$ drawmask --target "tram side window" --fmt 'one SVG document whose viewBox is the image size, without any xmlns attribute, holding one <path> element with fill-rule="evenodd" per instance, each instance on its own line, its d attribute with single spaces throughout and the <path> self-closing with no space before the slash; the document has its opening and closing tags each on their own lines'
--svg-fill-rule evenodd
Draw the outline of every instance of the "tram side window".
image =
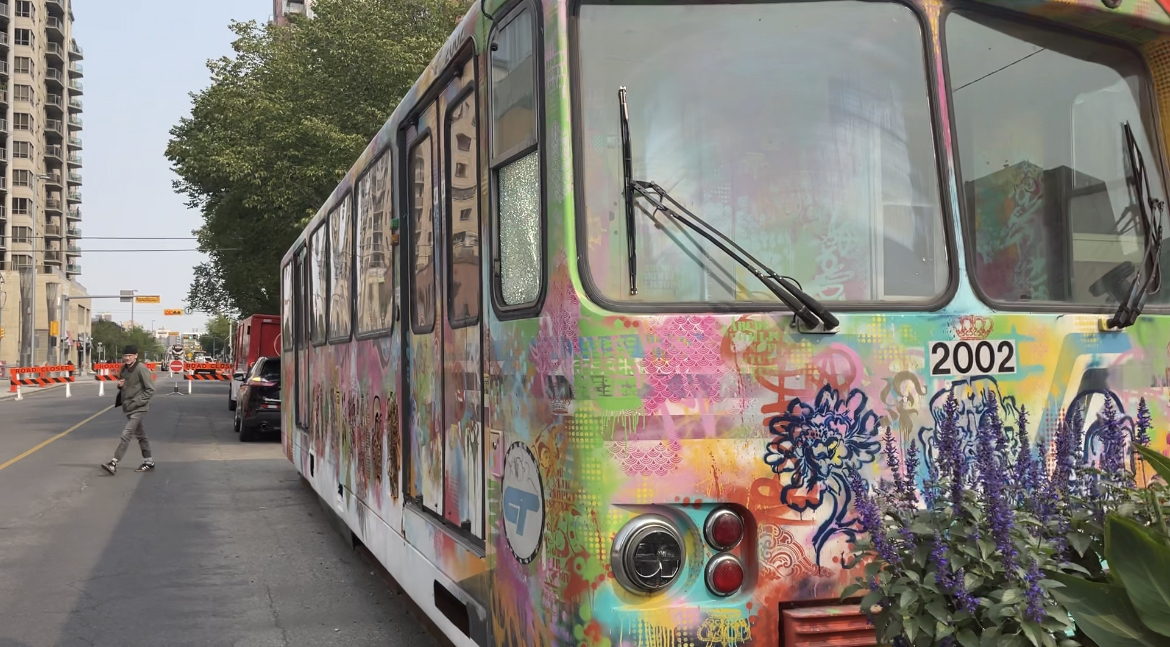
<svg viewBox="0 0 1170 647">
<path fill-rule="evenodd" d="M 356 214 L 358 249 L 358 275 L 357 330 L 359 334 L 391 329 L 393 323 L 394 271 L 394 250 L 391 227 L 392 211 L 392 199 L 390 178 L 391 156 L 386 152 L 374 162 L 359 183 L 356 205 Z"/>
<path fill-rule="evenodd" d="M 330 264 L 331 290 L 329 310 L 329 337 L 331 341 L 343 341 L 349 338 L 351 327 L 351 290 L 352 226 L 350 214 L 350 197 L 347 193 L 328 217 L 330 237 Z"/>
<path fill-rule="evenodd" d="M 325 343 L 326 338 L 326 310 L 329 279 L 328 272 L 327 252 L 328 232 L 324 222 L 312 235 L 310 241 L 310 269 L 309 273 L 310 285 L 310 341 L 315 344 Z"/>
<path fill-rule="evenodd" d="M 414 145 L 410 153 L 410 195 L 413 277 L 411 284 L 412 313 L 411 318 L 412 331 L 417 334 L 428 334 L 433 328 L 435 317 L 435 295 L 436 291 L 434 249 L 433 197 L 433 154 L 431 137 L 427 136 Z"/>
<path fill-rule="evenodd" d="M 281 288 L 281 337 L 283 350 L 292 350 L 294 346 L 293 323 L 293 262 L 291 261 L 282 267 Z"/>
<path fill-rule="evenodd" d="M 531 12 L 524 9 L 496 32 L 491 49 L 491 111 L 492 169 L 496 184 L 497 259 L 498 267 L 496 281 L 497 298 L 505 307 L 528 305 L 538 300 L 543 282 L 542 234 L 535 64 L 535 30 Z"/>
<path fill-rule="evenodd" d="M 473 325 L 478 321 L 480 312 L 480 257 L 479 234 L 480 230 L 477 145 L 477 126 L 475 114 L 475 95 L 473 91 L 452 107 L 448 113 L 446 137 L 449 211 L 448 268 L 449 319 L 453 329 Z M 469 62 L 467 72 L 472 73 L 473 62 Z"/>
</svg>

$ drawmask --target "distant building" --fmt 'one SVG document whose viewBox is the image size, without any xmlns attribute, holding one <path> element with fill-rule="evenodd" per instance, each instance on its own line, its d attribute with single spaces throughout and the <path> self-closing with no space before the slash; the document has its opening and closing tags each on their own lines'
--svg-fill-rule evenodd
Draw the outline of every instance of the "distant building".
<svg viewBox="0 0 1170 647">
<path fill-rule="evenodd" d="M 289 21 L 289 16 L 295 14 L 313 16 L 312 4 L 314 0 L 273 0 L 273 22 L 279 25 L 286 25 Z"/>
</svg>

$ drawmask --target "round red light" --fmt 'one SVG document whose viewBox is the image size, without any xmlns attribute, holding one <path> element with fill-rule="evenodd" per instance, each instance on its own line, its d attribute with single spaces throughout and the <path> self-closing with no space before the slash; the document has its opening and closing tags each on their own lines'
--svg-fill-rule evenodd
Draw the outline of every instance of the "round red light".
<svg viewBox="0 0 1170 647">
<path fill-rule="evenodd" d="M 741 541 L 744 531 L 744 523 L 739 515 L 728 509 L 720 509 L 712 513 L 708 520 L 706 531 L 708 541 L 715 549 L 726 550 L 734 547 Z"/>
<path fill-rule="evenodd" d="M 716 558 L 709 566 L 707 579 L 709 588 L 718 595 L 730 595 L 739 590 L 743 583 L 744 577 L 743 567 L 736 558 L 728 556 Z"/>
</svg>

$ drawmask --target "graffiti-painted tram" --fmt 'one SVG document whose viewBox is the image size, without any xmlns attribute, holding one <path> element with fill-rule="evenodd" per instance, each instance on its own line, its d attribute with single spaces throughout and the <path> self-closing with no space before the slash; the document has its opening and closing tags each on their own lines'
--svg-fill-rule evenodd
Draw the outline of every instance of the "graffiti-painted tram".
<svg viewBox="0 0 1170 647">
<path fill-rule="evenodd" d="M 1157 429 L 1165 429 L 1170 368 L 1170 290 L 1160 290 L 1166 169 L 1162 117 L 1170 107 L 1170 2 L 1147 0 L 868 1 L 669 3 L 511 0 L 475 6 L 283 259 L 284 450 L 307 480 L 454 643 L 469 645 L 694 646 L 799 643 L 799 622 L 842 611 L 836 597 L 854 575 L 841 567 L 858 530 L 846 481 L 852 470 L 879 479 L 878 436 L 888 427 L 902 444 L 930 449 L 944 399 L 954 393 L 964 429 L 973 431 L 993 393 L 1009 426 L 1026 404 L 1041 442 L 1073 407 L 1089 422 L 1108 400 L 1130 421 L 1141 397 L 1151 404 Z M 1086 450 L 1097 450 L 1091 425 Z"/>
</svg>

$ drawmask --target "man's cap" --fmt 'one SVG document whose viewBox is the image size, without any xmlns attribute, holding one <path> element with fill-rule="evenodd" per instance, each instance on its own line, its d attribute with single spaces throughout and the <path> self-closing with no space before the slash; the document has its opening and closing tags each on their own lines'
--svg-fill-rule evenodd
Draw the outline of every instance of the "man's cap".
<svg viewBox="0 0 1170 647">
<path fill-rule="evenodd" d="M 125 355 L 129 355 L 133 354 L 134 355 L 138 354 L 138 348 L 134 345 L 129 345 L 125 347 L 123 354 Z"/>
</svg>

